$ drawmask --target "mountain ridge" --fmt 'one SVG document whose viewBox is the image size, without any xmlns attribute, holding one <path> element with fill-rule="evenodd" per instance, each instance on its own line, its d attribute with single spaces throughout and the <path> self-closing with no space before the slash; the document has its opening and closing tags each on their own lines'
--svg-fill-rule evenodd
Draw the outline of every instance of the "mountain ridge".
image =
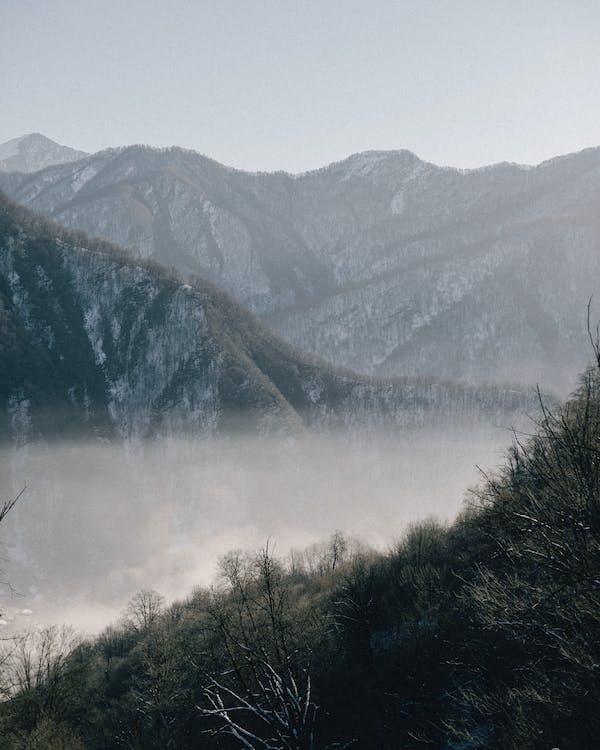
<svg viewBox="0 0 600 750">
<path fill-rule="evenodd" d="M 247 421 L 254 430 L 301 429 L 308 426 L 349 428 L 373 425 L 404 429 L 454 418 L 468 422 L 517 414 L 532 397 L 518 388 L 468 388 L 450 383 L 409 380 L 384 381 L 335 370 L 322 361 L 300 353 L 279 339 L 223 291 L 197 277 L 189 283 L 154 262 L 141 262 L 119 247 L 69 231 L 0 196 L 0 396 L 4 437 L 26 442 L 37 435 L 76 432 L 133 438 L 190 432 L 200 434 Z"/>
<path fill-rule="evenodd" d="M 504 164 L 467 171 L 431 165 L 407 151 L 361 153 L 319 170 L 293 176 L 283 173 L 250 173 L 223 166 L 206 156 L 176 147 L 163 150 L 135 146 L 104 151 L 74 163 L 55 166 L 33 175 L 0 174 L 0 186 L 17 200 L 66 225 L 126 246 L 138 257 L 151 257 L 183 274 L 200 274 L 232 295 L 295 346 L 365 374 L 437 377 L 471 383 L 517 381 L 565 391 L 573 387 L 572 374 L 586 365 L 585 303 L 596 291 L 600 268 L 600 225 L 596 216 L 600 192 L 600 149 L 588 149 L 527 167 Z"/>
<path fill-rule="evenodd" d="M 327 162 L 320 166 L 296 172 L 284 169 L 247 169 L 227 164 L 212 157 L 197 149 L 174 144 L 167 146 L 155 146 L 141 142 L 118 146 L 111 146 L 95 151 L 87 152 L 59 144 L 41 133 L 33 132 L 16 137 L 0 144 L 0 157 L 5 146 L 35 136 L 82 155 L 80 158 L 114 152 L 120 152 L 130 149 L 143 149 L 161 153 L 176 151 L 199 156 L 227 170 L 252 176 L 281 175 L 292 177 L 304 177 L 344 164 L 359 157 L 373 156 L 392 156 L 407 155 L 426 165 L 442 170 L 447 170 L 463 174 L 483 172 L 499 167 L 508 167 L 526 171 L 574 157 L 600 151 L 600 145 L 585 147 L 546 158 L 536 162 L 522 162 L 505 159 L 472 167 L 462 167 L 451 164 L 439 164 L 424 158 L 412 150 L 404 148 L 392 148 L 388 149 L 374 148 L 353 152 L 344 157 Z"/>
</svg>

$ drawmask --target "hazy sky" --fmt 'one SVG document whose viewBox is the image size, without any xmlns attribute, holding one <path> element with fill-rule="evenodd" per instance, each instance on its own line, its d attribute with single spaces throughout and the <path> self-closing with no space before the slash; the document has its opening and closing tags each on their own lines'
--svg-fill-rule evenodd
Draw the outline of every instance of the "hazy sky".
<svg viewBox="0 0 600 750">
<path fill-rule="evenodd" d="M 139 142 L 160 146 L 177 144 L 198 150 L 228 164 L 250 169 L 299 171 L 320 166 L 359 150 L 406 148 L 435 163 L 469 167 L 501 160 L 532 162 L 600 143 L 600 1 L 594 0 L 371 0 L 125 0 L 0 0 L 0 142 L 28 132 L 41 132 L 58 141 L 86 150 Z"/>
</svg>

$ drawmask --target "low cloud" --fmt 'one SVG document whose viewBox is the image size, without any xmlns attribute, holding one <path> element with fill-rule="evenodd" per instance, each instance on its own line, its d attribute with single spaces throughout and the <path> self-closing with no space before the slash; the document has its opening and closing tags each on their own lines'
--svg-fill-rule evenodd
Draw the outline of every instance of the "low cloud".
<svg viewBox="0 0 600 750">
<path fill-rule="evenodd" d="M 94 631 L 119 615 L 132 595 L 141 588 L 156 588 L 169 599 L 187 595 L 195 585 L 208 584 L 214 577 L 218 558 L 232 548 L 254 550 L 269 541 L 279 555 L 326 538 L 336 529 L 381 549 L 393 543 L 410 522 L 432 515 L 450 520 L 459 511 L 467 488 L 479 480 L 476 465 L 488 468 L 497 465 L 511 436 L 504 429 L 481 427 L 462 432 L 425 431 L 404 436 L 383 434 L 366 439 L 314 434 L 302 438 L 241 436 L 196 440 L 168 439 L 135 446 L 92 442 L 40 444 L 5 450 L 0 457 L 3 478 L 11 478 L 2 489 L 5 496 L 27 483 L 27 492 L 0 529 L 4 547 L 5 577 L 18 592 L 2 591 L 1 612 L 14 617 L 14 628 L 25 623 L 67 622 Z"/>
</svg>

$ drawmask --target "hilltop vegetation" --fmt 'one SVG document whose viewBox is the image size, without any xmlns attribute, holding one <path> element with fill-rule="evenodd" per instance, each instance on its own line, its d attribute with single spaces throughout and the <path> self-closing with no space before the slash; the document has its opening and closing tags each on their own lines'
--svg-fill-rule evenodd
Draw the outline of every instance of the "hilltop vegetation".
<svg viewBox="0 0 600 750">
<path fill-rule="evenodd" d="M 0 737 L 6 750 L 54 747 L 69 750 L 240 748 L 408 748 L 533 750 L 594 747 L 600 730 L 600 601 L 600 382 L 597 370 L 587 372 L 573 398 L 553 413 L 545 410 L 533 436 L 516 440 L 501 471 L 483 481 L 464 513 L 448 527 L 429 519 L 409 529 L 395 548 L 380 554 L 336 533 L 327 542 L 280 561 L 267 546 L 253 556 L 232 552 L 221 560 L 221 579 L 212 589 L 196 589 L 188 599 L 166 607 L 158 593 L 144 590 L 132 602 L 124 619 L 94 639 L 73 644 L 69 632 L 50 629 L 5 645 L 0 671 L 5 700 L 0 707 Z"/>
</svg>

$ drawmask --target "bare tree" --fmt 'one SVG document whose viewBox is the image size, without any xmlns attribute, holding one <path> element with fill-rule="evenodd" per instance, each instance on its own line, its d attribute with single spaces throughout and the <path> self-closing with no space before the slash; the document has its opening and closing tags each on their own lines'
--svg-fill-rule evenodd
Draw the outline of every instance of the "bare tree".
<svg viewBox="0 0 600 750">
<path fill-rule="evenodd" d="M 130 601 L 126 610 L 126 614 L 134 629 L 143 632 L 147 631 L 158 619 L 164 610 L 164 597 L 154 590 L 148 589 L 144 589 L 135 594 Z"/>
<path fill-rule="evenodd" d="M 8 500 L 4 501 L 0 501 L 0 523 L 2 523 L 6 517 L 15 506 L 18 501 L 26 491 L 26 486 L 24 486 L 15 496 Z M 7 586 L 11 590 L 13 590 L 8 581 L 1 581 L 2 585 Z"/>
<path fill-rule="evenodd" d="M 315 750 L 315 725 L 317 706 L 312 702 L 310 676 L 307 671 L 302 685 L 298 683 L 291 668 L 281 675 L 266 661 L 249 656 L 254 678 L 253 690 L 238 691 L 212 678 L 203 691 L 211 708 L 201 708 L 203 715 L 220 719 L 221 723 L 215 732 L 229 734 L 239 741 L 241 745 L 249 750 Z M 251 729 L 255 724 L 258 729 Z"/>
<path fill-rule="evenodd" d="M 290 565 L 292 572 L 297 573 L 303 572 L 324 577 L 328 576 L 353 559 L 365 553 L 367 549 L 359 540 L 345 536 L 340 530 L 336 530 L 326 541 L 314 543 L 302 551 L 293 550 L 290 556 Z"/>
<path fill-rule="evenodd" d="M 185 693 L 182 683 L 182 666 L 184 659 L 180 651 L 174 622 L 166 617 L 161 617 L 148 628 L 145 635 L 136 648 L 135 652 L 139 661 L 140 668 L 132 682 L 131 694 L 135 704 L 136 711 L 152 740 L 148 747 L 170 750 L 176 747 L 173 735 L 175 728 L 178 708 Z"/>
<path fill-rule="evenodd" d="M 8 500 L 1 503 L 0 508 L 0 524 L 8 514 L 14 507 L 26 490 L 26 486 L 24 486 L 18 494 L 12 498 Z"/>
<path fill-rule="evenodd" d="M 25 725 L 32 730 L 41 718 L 51 716 L 60 706 L 69 682 L 68 678 L 79 666 L 77 660 L 73 658 L 73 652 L 80 642 L 73 629 L 66 627 L 49 626 L 40 630 L 32 630 L 21 633 L 4 642 L 0 660 L 0 695 L 3 700 L 14 699 L 14 705 Z"/>
<path fill-rule="evenodd" d="M 312 698 L 312 691 L 306 653 L 301 654 L 299 621 L 294 622 L 282 566 L 272 555 L 267 545 L 254 559 L 248 559 L 238 554 L 230 555 L 223 561 L 222 569 L 229 586 L 224 595 L 215 594 L 210 611 L 216 635 L 224 651 L 223 668 L 219 674 L 209 675 L 203 690 L 207 705 L 199 707 L 205 717 L 217 720 L 217 726 L 210 732 L 233 736 L 246 750 L 314 750 L 317 707 Z"/>
</svg>

